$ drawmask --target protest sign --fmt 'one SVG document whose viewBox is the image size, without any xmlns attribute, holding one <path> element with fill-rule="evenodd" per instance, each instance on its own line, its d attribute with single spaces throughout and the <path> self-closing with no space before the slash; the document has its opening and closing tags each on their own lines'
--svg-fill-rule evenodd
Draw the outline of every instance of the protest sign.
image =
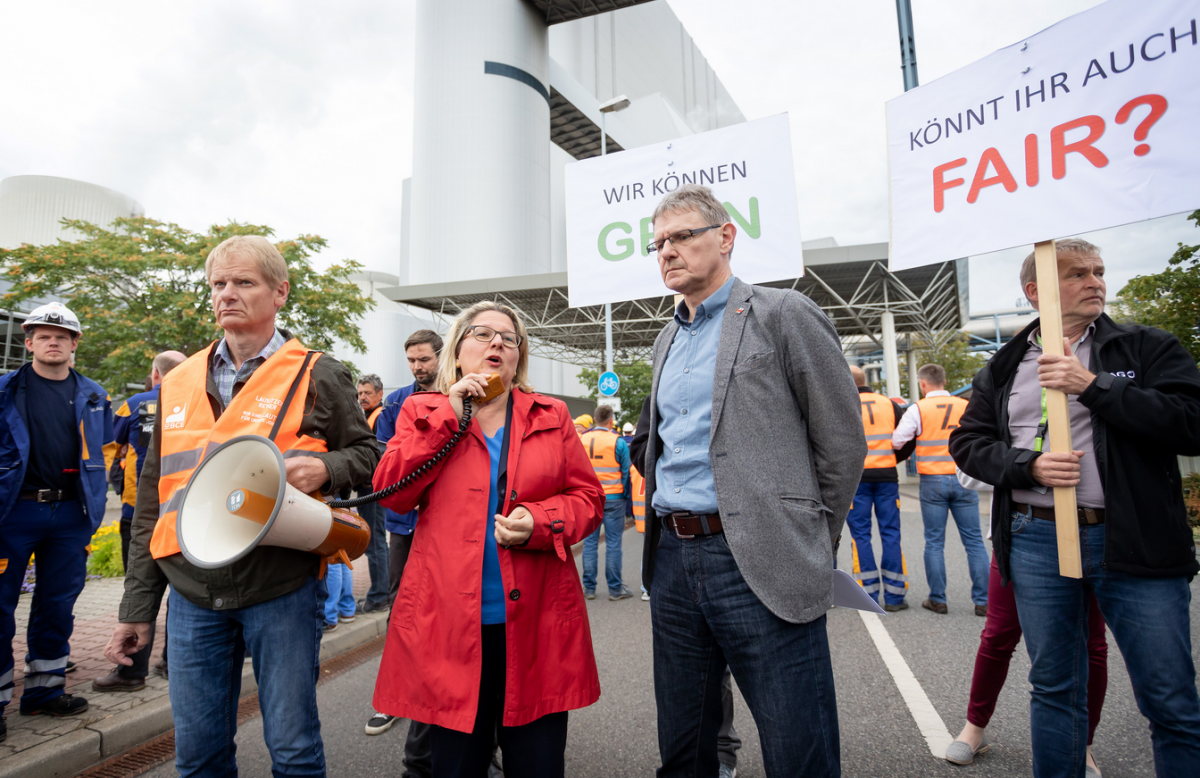
<svg viewBox="0 0 1200 778">
<path fill-rule="evenodd" d="M 1138 0 L 1111 0 L 892 100 L 887 104 L 891 217 L 890 267 L 895 270 L 970 256 L 1187 211 L 1200 206 L 1200 156 L 1195 147 L 1200 118 L 1200 50 L 1197 35 L 1200 0 L 1146 3 Z"/>
<path fill-rule="evenodd" d="M 686 183 L 705 184 L 725 204 L 738 231 L 734 253 L 734 273 L 743 280 L 752 283 L 798 277 L 803 274 L 802 257 L 788 119 L 785 114 L 569 164 L 566 169 L 566 205 L 569 303 L 573 307 L 611 303 L 671 294 L 663 284 L 656 259 L 645 250 L 654 237 L 650 217 L 661 198 Z"/>
</svg>

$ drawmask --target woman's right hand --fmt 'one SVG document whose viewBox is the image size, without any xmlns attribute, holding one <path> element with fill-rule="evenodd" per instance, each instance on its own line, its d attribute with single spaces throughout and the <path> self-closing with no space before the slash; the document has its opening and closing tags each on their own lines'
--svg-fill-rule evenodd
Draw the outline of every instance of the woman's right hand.
<svg viewBox="0 0 1200 778">
<path fill-rule="evenodd" d="M 464 397 L 481 397 L 485 395 L 488 381 L 488 375 L 480 373 L 471 373 L 464 376 L 449 389 L 448 398 L 457 418 L 461 419 L 464 411 Z"/>
</svg>

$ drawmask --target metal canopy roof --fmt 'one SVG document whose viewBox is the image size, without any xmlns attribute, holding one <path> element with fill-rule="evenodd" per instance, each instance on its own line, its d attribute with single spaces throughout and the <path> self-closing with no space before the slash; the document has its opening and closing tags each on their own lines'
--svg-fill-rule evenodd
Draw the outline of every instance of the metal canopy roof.
<svg viewBox="0 0 1200 778">
<path fill-rule="evenodd" d="M 552 85 L 550 89 L 550 108 L 551 140 L 578 161 L 601 155 L 601 128 L 574 105 Z M 623 147 L 608 134 L 606 142 L 608 154 L 623 151 Z"/>
<path fill-rule="evenodd" d="M 531 0 L 532 4 L 543 14 L 548 24 L 556 24 L 621 9 L 651 1 L 649 0 Z"/>
<path fill-rule="evenodd" d="M 962 260 L 895 272 L 887 271 L 887 243 L 805 250 L 805 277 L 760 284 L 764 286 L 798 289 L 818 303 L 831 319 L 846 346 L 869 339 L 878 342 L 883 311 L 894 312 L 896 331 L 930 335 L 936 331 L 960 328 L 965 320 L 966 261 Z M 604 305 L 569 308 L 566 272 L 558 272 L 490 279 L 383 288 L 377 291 L 396 302 L 429 310 L 445 323 L 475 303 L 487 299 L 503 302 L 521 313 L 529 330 L 531 354 L 581 365 L 594 365 L 604 360 Z M 618 361 L 649 360 L 653 342 L 674 311 L 673 295 L 612 304 L 613 342 Z"/>
</svg>

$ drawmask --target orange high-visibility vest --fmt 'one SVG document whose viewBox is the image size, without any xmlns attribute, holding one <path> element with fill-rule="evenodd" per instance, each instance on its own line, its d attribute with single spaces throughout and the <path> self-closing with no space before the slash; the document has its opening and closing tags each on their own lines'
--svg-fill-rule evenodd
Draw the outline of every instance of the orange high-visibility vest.
<svg viewBox="0 0 1200 778">
<path fill-rule="evenodd" d="M 892 444 L 892 434 L 895 428 L 895 412 L 890 398 L 874 393 L 859 393 L 864 431 L 868 448 L 864 463 L 864 469 L 894 468 L 897 464 Z"/>
<path fill-rule="evenodd" d="M 218 419 L 214 418 L 206 389 L 210 354 L 216 343 L 192 356 L 168 374 L 161 385 L 159 401 L 162 428 L 159 453 L 159 517 L 151 542 L 152 556 L 157 559 L 180 553 L 176 527 L 177 512 L 190 477 L 208 453 L 224 442 L 240 435 L 269 435 L 283 404 L 303 365 L 305 370 L 274 442 L 287 458 L 329 451 L 326 442 L 298 433 L 305 407 L 310 375 L 318 352 L 304 365 L 309 351 L 293 338 L 267 359 L 251 376 Z"/>
<path fill-rule="evenodd" d="M 383 409 L 383 404 L 374 409 L 367 417 L 368 425 L 373 433 L 375 430 L 375 424 Z"/>
<path fill-rule="evenodd" d="M 581 439 L 597 476 L 606 494 L 623 494 L 624 490 L 622 480 L 620 466 L 615 454 L 615 447 L 619 436 L 614 432 L 606 428 L 593 428 L 583 433 Z"/>
<path fill-rule="evenodd" d="M 954 460 L 950 455 L 948 444 L 951 431 L 959 426 L 959 421 L 968 404 L 967 400 L 953 396 L 938 396 L 931 398 L 927 397 L 917 402 L 917 406 L 921 419 L 921 434 L 917 436 L 915 458 L 918 473 L 933 475 L 954 475 L 956 471 Z"/>
<path fill-rule="evenodd" d="M 633 512 L 637 532 L 644 533 L 645 529 L 646 500 L 645 489 L 645 480 L 636 467 L 631 467 L 630 471 L 632 491 Z"/>
</svg>

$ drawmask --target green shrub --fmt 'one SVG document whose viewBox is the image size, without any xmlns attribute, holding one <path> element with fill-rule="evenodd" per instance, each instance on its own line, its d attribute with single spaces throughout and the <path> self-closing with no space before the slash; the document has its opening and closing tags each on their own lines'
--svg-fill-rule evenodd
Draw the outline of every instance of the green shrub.
<svg viewBox="0 0 1200 778">
<path fill-rule="evenodd" d="M 89 574 L 107 578 L 124 576 L 124 571 L 121 556 L 121 539 L 119 534 L 113 533 L 93 538 L 91 546 L 91 553 L 87 562 L 87 570 Z"/>
</svg>

